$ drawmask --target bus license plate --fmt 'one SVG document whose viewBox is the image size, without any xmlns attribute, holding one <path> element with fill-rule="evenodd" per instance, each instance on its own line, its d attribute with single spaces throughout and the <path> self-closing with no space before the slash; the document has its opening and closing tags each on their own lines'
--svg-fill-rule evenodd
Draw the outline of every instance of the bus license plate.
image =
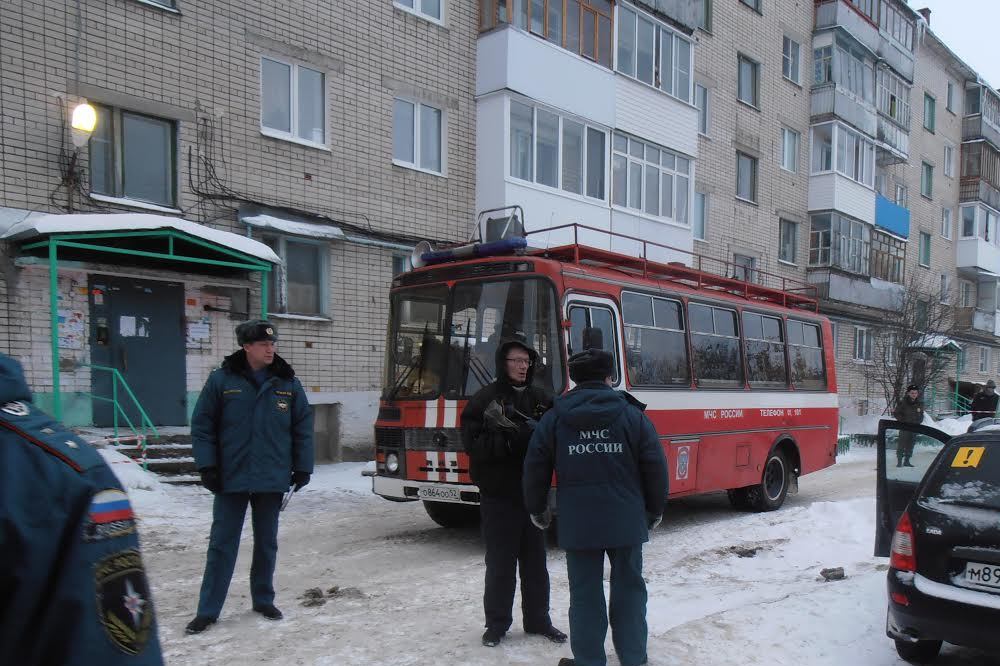
<svg viewBox="0 0 1000 666">
<path fill-rule="evenodd" d="M 425 499 L 451 501 L 460 501 L 460 490 L 457 488 L 433 486 L 418 487 L 418 497 Z"/>
<path fill-rule="evenodd" d="M 1000 590 L 1000 566 L 973 562 L 967 562 L 964 574 L 965 583 L 972 585 Z"/>
</svg>

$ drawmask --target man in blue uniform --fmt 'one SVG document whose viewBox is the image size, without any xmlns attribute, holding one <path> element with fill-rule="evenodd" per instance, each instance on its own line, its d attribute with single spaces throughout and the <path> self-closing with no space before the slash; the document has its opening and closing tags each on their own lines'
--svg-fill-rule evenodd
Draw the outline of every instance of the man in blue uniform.
<svg viewBox="0 0 1000 666">
<path fill-rule="evenodd" d="M 254 543 L 250 577 L 253 610 L 273 621 L 284 617 L 274 604 L 273 575 L 276 561 L 278 519 L 283 493 L 293 485 L 296 492 L 308 483 L 313 469 L 313 416 L 304 391 L 291 366 L 275 353 L 276 329 L 270 322 L 257 320 L 240 324 L 235 331 L 241 349 L 226 358 L 219 369 L 213 371 L 201 393 L 192 416 L 192 439 L 194 455 L 204 487 L 215 494 L 210 540 L 196 617 L 187 626 L 187 634 L 200 633 L 217 620 L 225 600 L 235 565 L 247 504 L 251 506 Z"/>
<path fill-rule="evenodd" d="M 19 363 L 0 353 L 0 665 L 163 665 L 154 610 L 140 552 L 135 520 L 125 491 L 97 451 L 35 407 Z"/>
<path fill-rule="evenodd" d="M 531 440 L 524 466 L 524 489 L 526 506 L 536 524 L 547 527 L 552 518 L 546 502 L 552 474 L 556 470 L 559 543 L 565 548 L 570 589 L 570 642 L 574 659 L 562 658 L 559 666 L 606 666 L 604 643 L 609 623 L 603 588 L 603 570 L 605 553 L 611 564 L 610 611 L 613 644 L 622 666 L 638 666 L 647 662 L 646 588 L 642 575 L 642 544 L 648 540 L 648 530 L 659 524 L 667 494 L 667 470 L 663 451 L 655 428 L 642 411 L 643 405 L 626 393 L 611 389 L 612 357 L 605 351 L 590 349 L 569 357 L 569 372 L 577 387 L 560 398 L 541 420 Z"/>
</svg>

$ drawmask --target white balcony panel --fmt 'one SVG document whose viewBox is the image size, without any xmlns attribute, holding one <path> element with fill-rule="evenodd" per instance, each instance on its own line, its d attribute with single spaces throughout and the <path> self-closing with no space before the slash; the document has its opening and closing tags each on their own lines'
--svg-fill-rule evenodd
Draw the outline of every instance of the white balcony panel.
<svg viewBox="0 0 1000 666">
<path fill-rule="evenodd" d="M 958 241 L 956 260 L 956 267 L 968 271 L 974 270 L 978 273 L 986 273 L 1000 276 L 1000 248 L 978 237 L 976 238 L 963 238 Z"/>
<path fill-rule="evenodd" d="M 507 26 L 480 36 L 477 43 L 477 69 L 476 92 L 478 96 L 505 89 L 510 89 L 544 104 L 606 126 L 613 126 L 615 119 L 615 76 L 611 71 L 544 40 L 530 35 L 516 28 Z"/>
<path fill-rule="evenodd" d="M 697 109 L 651 87 L 624 76 L 615 76 L 616 102 L 616 128 L 692 157 L 697 157 L 698 139 L 698 113 Z"/>
<path fill-rule="evenodd" d="M 815 87 L 811 92 L 811 115 L 817 116 L 835 115 L 870 136 L 876 136 L 877 124 L 877 114 L 874 106 L 861 100 L 845 89 L 838 86 L 828 85 Z"/>
<path fill-rule="evenodd" d="M 508 171 L 508 160 L 507 139 L 509 132 L 509 120 L 506 110 L 506 95 L 496 94 L 476 100 L 476 212 L 505 205 L 505 176 Z"/>
<path fill-rule="evenodd" d="M 559 191 L 509 178 L 480 188 L 476 192 L 488 193 L 496 198 L 476 200 L 478 210 L 514 205 L 520 205 L 524 212 L 524 226 L 526 231 L 535 231 L 573 223 L 605 230 L 611 229 L 611 210 L 606 202 L 586 200 L 578 197 L 563 195 Z M 554 232 L 529 236 L 529 244 L 534 247 L 550 247 L 574 242 L 572 230 L 561 230 Z M 609 248 L 609 239 L 606 233 L 582 232 L 578 240 L 584 244 L 605 248 Z"/>
<path fill-rule="evenodd" d="M 616 233 L 671 247 L 681 251 L 673 251 L 652 245 L 646 245 L 645 254 L 647 259 L 663 263 L 676 261 L 688 265 L 692 264 L 693 241 L 691 231 L 688 227 L 650 219 L 614 208 L 612 212 L 612 230 Z M 641 242 L 616 237 L 612 242 L 610 249 L 632 256 L 639 257 L 643 255 L 643 246 Z"/>
<path fill-rule="evenodd" d="M 810 176 L 808 200 L 809 211 L 817 211 L 834 210 L 862 221 L 874 224 L 875 218 L 875 191 L 864 186 L 838 173 L 828 173 Z"/>
<path fill-rule="evenodd" d="M 815 23 L 817 29 L 828 28 L 838 26 L 842 28 L 873 53 L 878 49 L 880 42 L 879 30 L 848 6 L 846 2 L 834 0 L 815 5 L 816 16 Z"/>
</svg>

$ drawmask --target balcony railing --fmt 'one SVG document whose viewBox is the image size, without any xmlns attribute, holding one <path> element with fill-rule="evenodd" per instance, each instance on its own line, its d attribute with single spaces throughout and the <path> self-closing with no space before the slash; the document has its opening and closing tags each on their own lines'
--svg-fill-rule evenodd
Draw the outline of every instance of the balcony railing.
<svg viewBox="0 0 1000 666">
<path fill-rule="evenodd" d="M 994 335 L 996 334 L 998 320 L 996 311 L 989 311 L 974 307 L 960 307 L 955 309 L 955 327 L 961 330 L 972 331 L 978 331 Z"/>
<path fill-rule="evenodd" d="M 876 210 L 875 225 L 901 238 L 909 238 L 910 222 L 910 211 L 906 208 L 896 204 L 880 194 L 876 194 Z"/>
<path fill-rule="evenodd" d="M 878 28 L 851 7 L 849 3 L 839 0 L 831 0 L 824 2 L 817 2 L 815 9 L 815 26 L 817 30 L 827 28 L 839 27 L 847 32 L 872 52 L 876 52 L 880 44 L 880 37 Z"/>
<path fill-rule="evenodd" d="M 879 115 L 877 121 L 877 138 L 886 146 L 897 153 L 897 156 L 903 160 L 907 158 L 909 151 L 909 132 L 903 129 L 883 116 Z"/>
<path fill-rule="evenodd" d="M 854 95 L 843 88 L 832 83 L 812 87 L 811 96 L 811 115 L 817 117 L 834 115 L 842 119 L 870 136 L 875 136 L 877 129 L 877 116 L 874 105 L 860 100 Z"/>
<path fill-rule="evenodd" d="M 972 141 L 980 139 L 984 139 L 992 143 L 995 147 L 1000 148 L 1000 129 L 996 128 L 993 124 L 985 120 L 981 113 L 976 115 L 964 117 L 962 126 L 963 130 L 962 137 L 964 141 Z"/>
<path fill-rule="evenodd" d="M 1000 190 L 994 187 L 984 180 L 978 177 L 962 177 L 960 185 L 960 201 L 966 202 L 980 201 L 996 209 L 1000 209 Z"/>
</svg>

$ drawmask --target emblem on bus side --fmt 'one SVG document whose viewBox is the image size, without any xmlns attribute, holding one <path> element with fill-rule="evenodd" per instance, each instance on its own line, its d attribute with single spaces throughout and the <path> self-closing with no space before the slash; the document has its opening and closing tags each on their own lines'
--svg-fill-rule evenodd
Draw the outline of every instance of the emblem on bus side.
<svg viewBox="0 0 1000 666">
<path fill-rule="evenodd" d="M 676 480 L 686 480 L 688 477 L 690 450 L 690 446 L 682 446 L 677 448 Z"/>
</svg>

